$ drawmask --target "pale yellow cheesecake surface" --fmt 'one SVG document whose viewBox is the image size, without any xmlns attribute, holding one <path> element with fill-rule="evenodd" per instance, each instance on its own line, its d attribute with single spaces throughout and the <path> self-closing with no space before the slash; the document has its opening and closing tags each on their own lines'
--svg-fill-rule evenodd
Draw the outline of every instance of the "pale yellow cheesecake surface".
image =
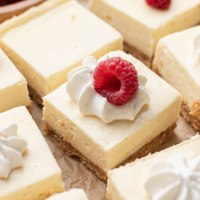
<svg viewBox="0 0 200 200">
<path fill-rule="evenodd" d="M 200 26 L 196 26 L 196 27 L 177 33 L 167 36 L 160 40 L 156 51 L 155 58 L 153 62 L 153 68 L 158 71 L 161 76 L 169 82 L 169 83 L 183 94 L 184 101 L 190 108 L 195 100 L 200 100 L 200 78 L 199 80 L 200 74 L 200 60 L 195 49 L 195 39 L 200 33 Z M 199 46 L 200 49 L 200 43 Z"/>
<path fill-rule="evenodd" d="M 83 189 L 75 189 L 76 188 L 69 190 L 69 191 L 57 194 L 54 195 L 48 198 L 47 200 L 88 200 L 87 196 Z"/>
<path fill-rule="evenodd" d="M 200 22 L 200 0 L 188 0 L 190 1 L 175 0 L 171 1 L 170 9 L 164 10 L 158 10 L 149 6 L 145 0 L 116 0 L 90 0 L 90 9 L 95 13 L 121 32 L 126 42 L 127 43 L 151 59 L 153 57 L 156 45 L 159 39 L 167 34 L 182 30 L 195 25 Z"/>
<path fill-rule="evenodd" d="M 44 120 L 54 129 L 56 133 L 60 135 L 76 149 L 96 165 L 105 171 L 105 172 L 115 167 L 157 136 L 174 124 L 178 118 L 181 102 L 181 95 L 167 83 L 150 70 L 143 64 L 130 55 L 127 54 L 121 51 L 117 51 L 108 53 L 108 57 L 113 57 L 118 56 L 132 63 L 138 71 L 139 76 L 140 75 L 147 77 L 146 90 L 150 98 L 150 102 L 149 105 L 143 108 L 134 121 L 120 120 L 107 124 L 97 117 L 84 115 L 80 111 L 76 102 L 73 102 L 69 97 L 66 91 L 66 83 L 64 84 L 44 98 Z"/>
<path fill-rule="evenodd" d="M 191 139 L 180 144 L 172 147 L 160 152 L 146 157 L 138 160 L 123 167 L 109 171 L 108 173 L 107 198 L 109 200 L 131 200 L 135 199 L 144 200 L 150 200 L 152 199 L 146 191 L 145 186 L 144 188 L 145 183 L 149 176 L 153 173 L 152 169 L 156 164 L 165 162 L 173 156 L 181 154 L 185 157 L 188 162 L 199 157 L 200 143 L 200 136 L 196 136 Z M 168 199 L 175 199 L 169 197 Z M 168 179 L 165 177 L 166 181 Z M 161 189 L 163 187 L 160 185 Z"/>
<path fill-rule="evenodd" d="M 8 178 L 4 179 L 0 178 L 0 200 L 42 200 L 55 193 L 64 191 L 64 186 L 62 181 L 61 172 L 42 135 L 37 126 L 33 120 L 31 116 L 25 107 L 18 107 L 5 112 L 0 114 L 0 127 L 2 128 L 8 126 L 15 123 L 18 127 L 17 135 L 23 139 L 27 142 L 27 148 L 25 153 L 23 157 L 23 166 L 13 170 L 10 174 Z"/>
<path fill-rule="evenodd" d="M 19 17 L 21 19 L 12 21 L 18 25 L 17 27 L 12 29 L 8 28 L 8 31 L 3 33 L 0 41 L 0 45 L 27 79 L 28 83 L 37 93 L 41 97 L 47 94 L 66 81 L 67 72 L 71 69 L 79 65 L 83 57 L 91 54 L 98 57 L 106 53 L 111 50 L 122 49 L 122 36 L 115 30 L 75 1 L 71 0 L 63 0 L 61 4 L 61 0 L 52 1 L 55 5 L 49 7 L 47 3 L 34 9 L 27 14 Z M 7 26 L 12 27 L 9 20 Z M 50 9 L 45 9 L 45 5 Z M 3 24 L 4 28 L 7 25 Z M 43 14 L 39 13 L 43 11 Z"/>
<path fill-rule="evenodd" d="M 0 49 L 0 112 L 2 112 L 17 106 L 28 106 L 31 104 L 28 92 L 27 83 L 24 77 L 23 76 L 17 69 L 4 52 Z"/>
</svg>

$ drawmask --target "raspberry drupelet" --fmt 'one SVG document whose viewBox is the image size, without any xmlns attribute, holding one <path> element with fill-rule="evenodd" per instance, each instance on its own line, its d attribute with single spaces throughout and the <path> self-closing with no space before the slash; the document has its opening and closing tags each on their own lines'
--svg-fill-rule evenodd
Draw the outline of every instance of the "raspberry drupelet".
<svg viewBox="0 0 200 200">
<path fill-rule="evenodd" d="M 138 75 L 136 70 L 133 65 L 129 62 L 119 57 L 113 57 L 99 63 L 99 64 L 96 68 L 93 75 L 94 83 L 94 87 L 97 92 L 104 97 L 111 103 L 117 105 L 122 105 L 127 103 L 135 94 L 138 88 Z"/>
</svg>

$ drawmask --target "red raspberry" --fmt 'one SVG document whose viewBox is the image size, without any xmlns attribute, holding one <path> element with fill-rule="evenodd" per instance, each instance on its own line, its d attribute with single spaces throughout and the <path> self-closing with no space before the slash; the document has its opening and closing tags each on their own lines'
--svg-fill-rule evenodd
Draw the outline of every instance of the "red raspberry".
<svg viewBox="0 0 200 200">
<path fill-rule="evenodd" d="M 93 75 L 94 83 L 94 87 L 97 92 L 104 97 L 106 97 L 109 102 L 116 105 L 122 105 L 128 102 L 133 96 L 136 92 L 138 87 L 138 77 L 137 72 L 133 65 L 129 62 L 119 57 L 113 57 L 99 63 L 99 64 L 96 68 Z"/>
<path fill-rule="evenodd" d="M 162 9 L 166 9 L 170 6 L 171 0 L 146 0 L 147 3 L 151 6 L 155 8 Z"/>
<path fill-rule="evenodd" d="M 0 0 L 0 6 L 3 6 L 9 4 L 15 3 L 19 1 L 23 1 L 21 0 Z"/>
</svg>

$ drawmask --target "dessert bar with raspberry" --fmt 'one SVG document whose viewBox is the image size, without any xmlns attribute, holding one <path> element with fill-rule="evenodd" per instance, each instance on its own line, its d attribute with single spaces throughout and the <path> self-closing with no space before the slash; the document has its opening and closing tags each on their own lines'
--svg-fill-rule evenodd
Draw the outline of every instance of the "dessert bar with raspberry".
<svg viewBox="0 0 200 200">
<path fill-rule="evenodd" d="M 52 138 L 67 154 L 79 157 L 83 164 L 93 172 L 100 178 L 106 181 L 107 177 L 106 173 L 111 169 L 158 150 L 167 137 L 172 134 L 178 118 L 182 99 L 180 94 L 168 84 L 138 60 L 132 56 L 121 51 L 115 51 L 107 54 L 98 60 L 91 56 L 87 57 L 83 60 L 82 66 L 76 68 L 69 73 L 67 82 L 51 93 L 44 98 L 44 107 L 43 112 L 47 130 L 51 135 Z"/>
</svg>

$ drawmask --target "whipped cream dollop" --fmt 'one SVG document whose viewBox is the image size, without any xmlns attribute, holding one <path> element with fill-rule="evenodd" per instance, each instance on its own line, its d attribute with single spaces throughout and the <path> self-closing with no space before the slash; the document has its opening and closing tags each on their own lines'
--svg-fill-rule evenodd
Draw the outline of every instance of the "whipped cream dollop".
<svg viewBox="0 0 200 200">
<path fill-rule="evenodd" d="M 116 120 L 134 120 L 137 115 L 145 104 L 148 104 L 150 99 L 145 89 L 145 85 L 147 81 L 146 78 L 140 75 L 138 76 L 139 82 L 138 90 L 132 99 L 124 105 L 118 106 L 109 103 L 107 99 L 95 91 L 93 84 L 93 75 L 95 68 L 98 64 L 98 61 L 94 57 L 90 56 L 83 60 L 82 66 L 74 69 L 68 74 L 67 92 L 70 98 L 78 104 L 80 112 L 86 115 L 94 115 L 100 118 L 103 122 L 108 123 L 112 122 Z M 109 57 L 103 57 L 100 61 L 107 59 Z"/>
<path fill-rule="evenodd" d="M 8 178 L 9 175 L 13 169 L 23 166 L 23 154 L 25 151 L 27 147 L 27 142 L 23 139 L 22 139 L 18 136 L 17 135 L 17 130 L 18 128 L 16 124 L 13 124 L 9 126 L 0 130 L 0 178 Z"/>
<path fill-rule="evenodd" d="M 152 173 L 148 178 L 145 183 L 145 188 L 147 192 L 153 200 L 195 200 L 200 199 L 200 157 L 194 160 L 188 162 L 181 154 L 174 154 L 168 161 L 154 165 L 151 171 Z"/>
<path fill-rule="evenodd" d="M 200 62 L 200 34 L 197 34 L 197 35 L 194 40 L 194 50 L 197 56 L 198 62 Z"/>
</svg>

